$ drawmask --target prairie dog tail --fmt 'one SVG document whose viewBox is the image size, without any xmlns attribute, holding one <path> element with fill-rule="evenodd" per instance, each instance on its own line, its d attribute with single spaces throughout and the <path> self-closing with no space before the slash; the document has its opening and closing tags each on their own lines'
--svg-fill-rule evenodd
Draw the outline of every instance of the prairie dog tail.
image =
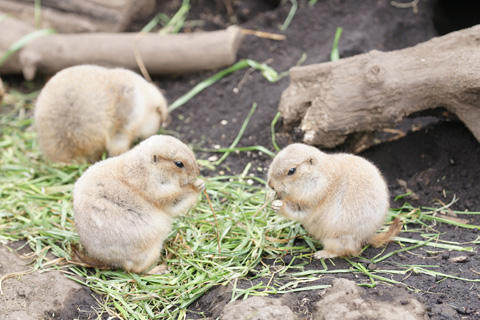
<svg viewBox="0 0 480 320">
<path fill-rule="evenodd" d="M 393 221 L 393 222 L 390 226 L 387 232 L 381 233 L 376 234 L 375 236 L 370 239 L 368 243 L 372 245 L 374 247 L 380 247 L 386 244 L 387 243 L 400 232 L 403 226 L 399 217 L 396 217 Z"/>
<path fill-rule="evenodd" d="M 80 251 L 78 247 L 76 245 L 72 245 L 71 248 L 71 258 L 70 262 L 81 265 L 88 268 L 90 267 L 95 268 L 106 269 L 110 269 L 108 268 L 112 267 L 98 260 L 87 255 L 86 252 Z"/>
</svg>

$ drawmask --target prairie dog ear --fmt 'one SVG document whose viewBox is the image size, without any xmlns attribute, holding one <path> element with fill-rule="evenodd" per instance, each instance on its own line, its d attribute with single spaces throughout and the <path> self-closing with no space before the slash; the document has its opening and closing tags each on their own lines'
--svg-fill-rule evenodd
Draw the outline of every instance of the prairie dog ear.
<svg viewBox="0 0 480 320">
<path fill-rule="evenodd" d="M 315 159 L 312 157 L 311 156 L 308 160 L 308 164 L 313 165 L 317 164 L 316 163 L 316 159 Z"/>
</svg>

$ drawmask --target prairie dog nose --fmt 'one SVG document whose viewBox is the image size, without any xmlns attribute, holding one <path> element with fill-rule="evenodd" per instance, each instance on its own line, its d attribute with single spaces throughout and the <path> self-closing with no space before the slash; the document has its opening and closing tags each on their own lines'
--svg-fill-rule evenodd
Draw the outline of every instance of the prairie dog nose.
<svg viewBox="0 0 480 320">
<path fill-rule="evenodd" d="M 273 190 L 275 190 L 272 182 L 270 181 L 268 181 L 268 186 Z"/>
</svg>

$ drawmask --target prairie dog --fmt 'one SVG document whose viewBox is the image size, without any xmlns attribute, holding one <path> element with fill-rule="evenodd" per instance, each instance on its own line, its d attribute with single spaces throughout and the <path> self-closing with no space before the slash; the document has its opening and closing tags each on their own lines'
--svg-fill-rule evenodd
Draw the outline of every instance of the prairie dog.
<svg viewBox="0 0 480 320">
<path fill-rule="evenodd" d="M 360 253 L 363 244 L 369 243 L 375 246 L 383 245 L 399 232 L 402 226 L 397 219 L 388 232 L 376 234 L 377 230 L 381 227 L 385 220 L 389 206 L 389 195 L 387 186 L 380 172 L 372 163 L 358 156 L 347 154 L 327 154 L 314 147 L 302 144 L 292 144 L 279 152 L 275 157 L 269 169 L 268 176 L 268 184 L 275 192 L 278 199 L 273 201 L 271 205 L 273 210 L 292 220 L 298 220 L 313 237 L 322 242 L 324 249 L 315 253 L 314 258 L 321 259 L 356 255 Z"/>
<path fill-rule="evenodd" d="M 149 268 L 158 258 L 165 239 L 170 232 L 173 217 L 186 213 L 196 202 L 199 192 L 204 189 L 204 181 L 197 179 L 199 169 L 193 152 L 181 141 L 171 136 L 155 135 L 142 142 L 132 149 L 121 155 L 98 162 L 85 171 L 74 185 L 73 199 L 74 219 L 80 241 L 87 251 L 88 257 L 107 266 L 120 267 L 127 271 L 140 273 Z"/>
<path fill-rule="evenodd" d="M 133 142 L 140 138 L 144 139 L 157 133 L 162 122 L 166 121 L 168 115 L 167 102 L 156 86 L 148 82 L 139 75 L 132 71 L 120 68 L 110 69 L 93 65 L 81 65 L 64 69 L 52 77 L 43 88 L 37 100 L 35 108 L 35 120 L 39 144 L 46 157 L 53 161 L 62 162 L 83 161 L 94 162 L 100 159 L 102 153 L 106 150 L 110 156 L 116 156 L 128 150 Z"/>
</svg>

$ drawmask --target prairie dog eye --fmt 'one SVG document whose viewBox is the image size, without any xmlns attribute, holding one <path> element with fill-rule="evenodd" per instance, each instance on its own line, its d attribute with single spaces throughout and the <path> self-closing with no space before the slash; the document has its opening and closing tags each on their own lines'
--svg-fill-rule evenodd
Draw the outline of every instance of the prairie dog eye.
<svg viewBox="0 0 480 320">
<path fill-rule="evenodd" d="M 153 162 L 156 163 L 157 161 L 157 156 L 155 155 L 153 155 Z"/>
<path fill-rule="evenodd" d="M 179 161 L 176 161 L 174 162 L 177 167 L 180 168 L 184 168 L 184 166 L 183 162 Z"/>
<path fill-rule="evenodd" d="M 292 175 L 296 172 L 296 168 L 291 168 L 288 172 L 287 174 L 290 175 Z"/>
</svg>

